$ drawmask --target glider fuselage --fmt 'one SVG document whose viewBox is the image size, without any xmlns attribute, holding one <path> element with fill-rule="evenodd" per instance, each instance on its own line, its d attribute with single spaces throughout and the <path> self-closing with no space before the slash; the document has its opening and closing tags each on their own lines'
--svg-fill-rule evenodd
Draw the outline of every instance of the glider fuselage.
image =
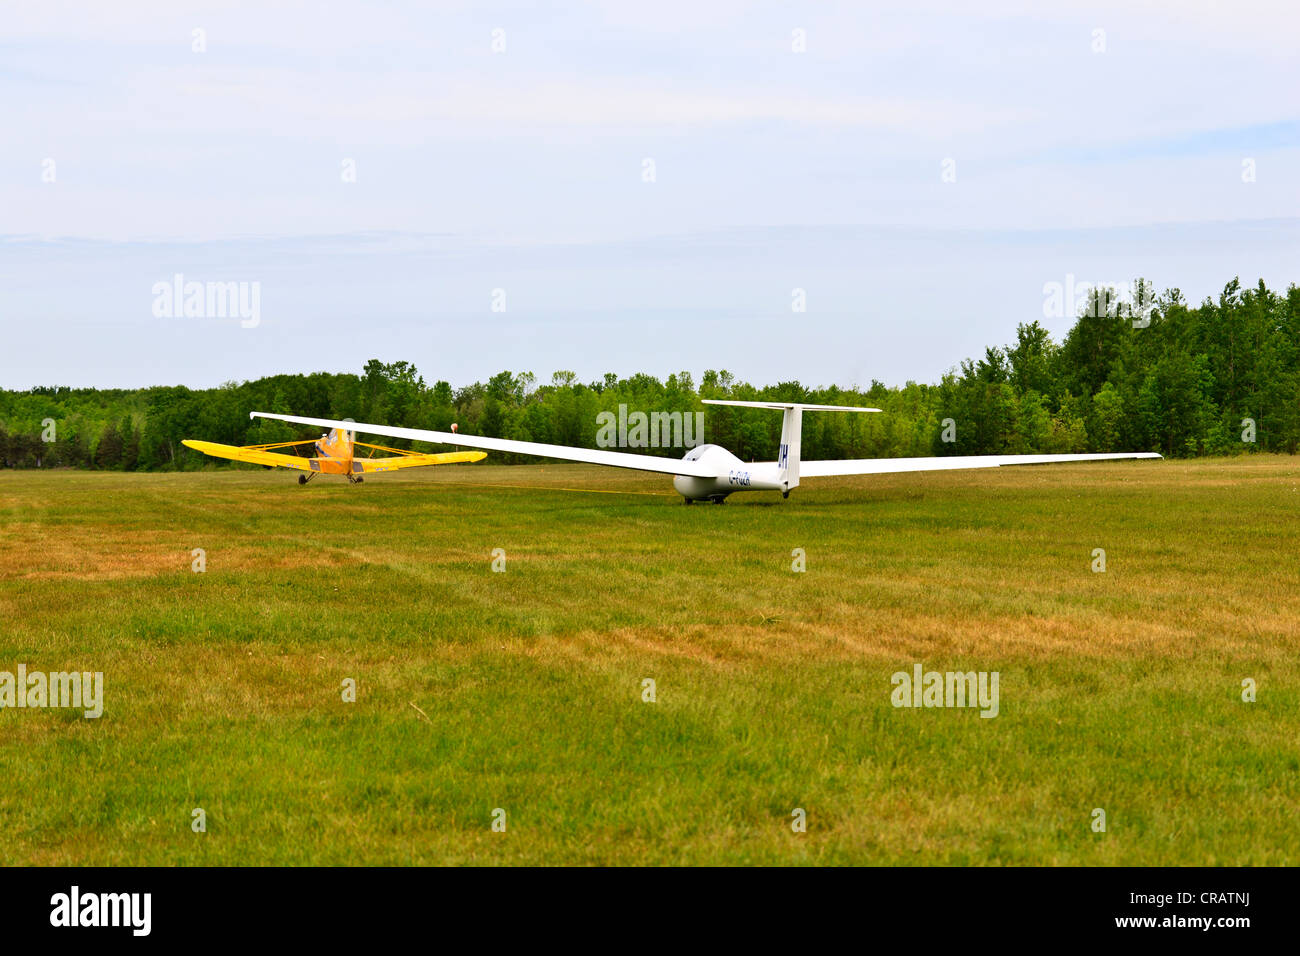
<svg viewBox="0 0 1300 956">
<path fill-rule="evenodd" d="M 713 478 L 678 475 L 673 478 L 673 488 L 687 500 L 719 500 L 734 492 L 742 490 L 766 490 L 787 491 L 780 479 L 780 468 L 778 462 L 746 463 L 721 446 L 708 444 L 695 447 L 684 456 L 684 460 L 715 467 L 717 474 Z"/>
</svg>

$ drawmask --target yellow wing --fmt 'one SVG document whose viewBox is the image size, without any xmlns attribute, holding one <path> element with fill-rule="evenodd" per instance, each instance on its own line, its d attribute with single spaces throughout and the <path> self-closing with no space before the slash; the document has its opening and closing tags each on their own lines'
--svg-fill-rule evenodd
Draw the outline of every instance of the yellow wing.
<svg viewBox="0 0 1300 956">
<path fill-rule="evenodd" d="M 313 463 L 322 459 L 272 452 L 265 449 L 301 445 L 314 445 L 313 441 L 288 442 L 262 446 L 236 446 L 193 440 L 183 440 L 184 445 L 208 455 L 271 467 L 275 466 L 314 472 Z M 463 451 L 446 453 L 424 454 L 355 442 L 355 446 L 393 452 L 396 457 L 372 458 L 353 457 L 353 471 L 367 473 L 382 472 L 409 467 L 479 461 L 486 457 L 486 453 L 479 451 Z"/>
<path fill-rule="evenodd" d="M 247 447 L 231 446 L 218 443 L 190 440 L 183 440 L 182 444 L 211 456 L 268 466 L 286 467 L 304 471 L 313 471 L 311 464 L 313 459 L 301 456 L 275 453 L 264 450 L 260 447 Z"/>
<path fill-rule="evenodd" d="M 353 458 L 354 467 L 359 464 L 364 473 L 380 472 L 409 467 L 479 461 L 486 457 L 486 452 L 477 451 L 473 452 L 458 452 L 431 454 L 408 453 L 400 457 L 384 458 Z"/>
</svg>

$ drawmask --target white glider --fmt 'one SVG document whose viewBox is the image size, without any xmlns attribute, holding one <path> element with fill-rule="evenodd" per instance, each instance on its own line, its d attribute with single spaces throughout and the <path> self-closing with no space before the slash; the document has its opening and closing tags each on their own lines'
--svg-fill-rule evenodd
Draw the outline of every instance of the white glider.
<svg viewBox="0 0 1300 956">
<path fill-rule="evenodd" d="M 1163 457 L 1155 453 L 1133 453 L 969 456 L 812 461 L 800 461 L 802 411 L 880 412 L 875 408 L 758 401 L 704 400 L 705 404 L 777 409 L 784 411 L 779 459 L 770 463 L 745 463 L 720 446 L 708 444 L 692 447 L 681 460 L 655 456 L 382 425 L 376 425 L 252 411 L 250 416 L 397 438 L 597 464 L 674 475 L 673 486 L 689 505 L 696 500 L 724 501 L 729 494 L 743 490 L 780 491 L 785 498 L 802 478 L 996 467 L 1012 465 Z"/>
</svg>

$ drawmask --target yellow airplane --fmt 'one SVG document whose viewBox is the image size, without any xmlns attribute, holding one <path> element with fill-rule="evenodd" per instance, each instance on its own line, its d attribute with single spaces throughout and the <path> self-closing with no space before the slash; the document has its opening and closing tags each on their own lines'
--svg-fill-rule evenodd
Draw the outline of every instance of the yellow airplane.
<svg viewBox="0 0 1300 956">
<path fill-rule="evenodd" d="M 319 474 L 345 475 L 351 483 L 362 483 L 364 474 L 388 471 L 410 467 L 477 461 L 487 457 L 482 451 L 426 454 L 362 443 L 354 441 L 354 432 L 334 427 L 319 440 L 295 441 L 249 446 L 234 446 L 194 440 L 183 440 L 184 445 L 211 456 L 258 464 L 267 468 L 284 467 L 306 472 L 297 479 L 303 485 Z M 311 445 L 316 454 L 312 457 L 296 454 L 277 453 L 271 449 L 285 449 Z M 369 456 L 360 457 L 355 454 L 357 447 L 369 450 Z M 373 457 L 376 451 L 391 453 L 392 457 Z"/>
</svg>

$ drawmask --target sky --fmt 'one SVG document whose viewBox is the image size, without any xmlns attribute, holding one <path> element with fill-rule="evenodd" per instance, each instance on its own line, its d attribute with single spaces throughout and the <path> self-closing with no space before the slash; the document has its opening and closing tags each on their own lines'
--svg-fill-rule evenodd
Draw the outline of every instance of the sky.
<svg viewBox="0 0 1300 956">
<path fill-rule="evenodd" d="M 367 358 L 414 361 L 426 378 L 464 385 L 502 371 L 577 371 L 579 378 L 725 368 L 756 385 L 797 379 L 807 385 L 932 382 L 964 359 L 1014 339 L 1017 323 L 1039 320 L 1059 339 L 1073 321 L 1048 307 L 1049 287 L 1147 279 L 1194 302 L 1219 293 L 1234 276 L 1282 289 L 1300 277 L 1300 6 L 1279 2 L 912 2 L 899 5 L 825 2 L 289 3 L 130 0 L 121 4 L 5 1 L 0 26 L 0 387 L 212 385 L 282 372 L 359 371 Z M 216 283 L 233 283 L 249 308 L 234 315 L 206 295 Z"/>
</svg>

